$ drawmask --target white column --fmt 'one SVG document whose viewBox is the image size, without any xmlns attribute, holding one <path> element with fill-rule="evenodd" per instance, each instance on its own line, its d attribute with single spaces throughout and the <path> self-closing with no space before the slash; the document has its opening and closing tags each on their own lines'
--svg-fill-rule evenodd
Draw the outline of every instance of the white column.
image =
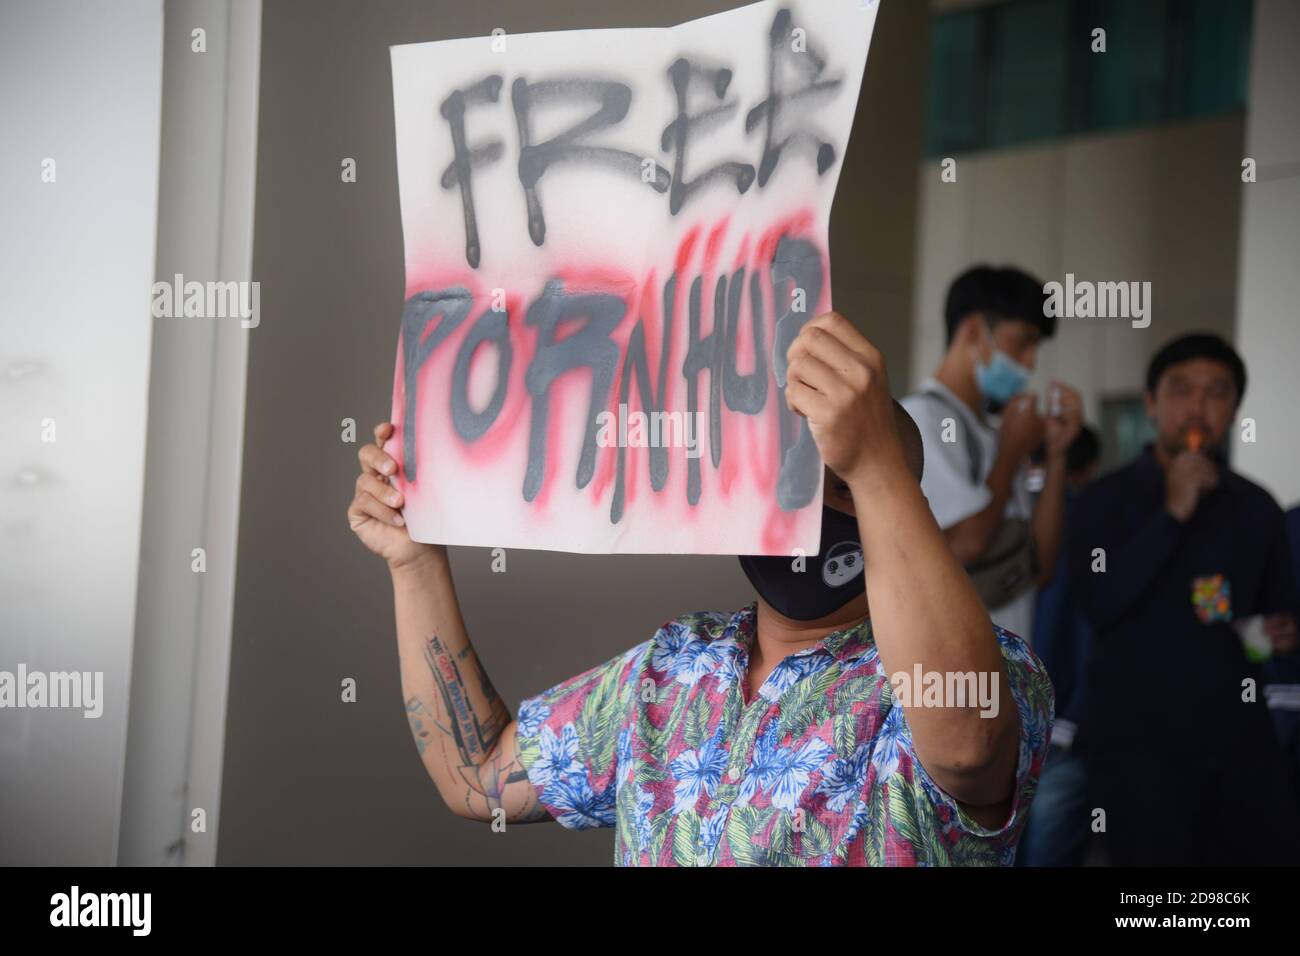
<svg viewBox="0 0 1300 956">
<path fill-rule="evenodd" d="M 154 324 L 145 485 L 146 511 L 140 532 L 140 580 L 118 864 L 123 865 L 212 865 L 216 859 L 230 655 L 249 337 L 262 334 L 235 318 L 161 318 Z M 157 281 L 239 282 L 251 279 L 261 0 L 171 0 L 166 8 L 157 266 Z M 206 570 L 194 572 L 191 554 L 196 547 L 204 550 Z M 205 52 L 194 51 L 194 30 L 205 30 Z"/>
<path fill-rule="evenodd" d="M 1300 502 L 1300 112 L 1296 91 L 1300 89 L 1300 3 L 1290 0 L 1255 0 L 1246 155 L 1257 163 L 1257 182 L 1242 184 L 1244 194 L 1240 250 L 1237 343 L 1247 366 L 1249 381 L 1240 416 L 1256 420 L 1256 442 L 1238 442 L 1235 463 L 1239 470 L 1268 488 L 1285 508 Z"/>
</svg>

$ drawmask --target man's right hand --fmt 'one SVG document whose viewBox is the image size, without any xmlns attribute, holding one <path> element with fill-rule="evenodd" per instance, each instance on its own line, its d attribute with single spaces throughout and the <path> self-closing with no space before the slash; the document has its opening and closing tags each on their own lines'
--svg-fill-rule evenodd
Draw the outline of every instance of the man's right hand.
<svg viewBox="0 0 1300 956">
<path fill-rule="evenodd" d="M 1037 409 L 1037 398 L 1035 394 L 1030 393 L 1017 396 L 1011 400 L 1003 410 L 1000 429 L 999 448 L 1004 449 L 1017 462 L 1028 456 L 1030 452 L 1042 444 L 1045 436 L 1045 424 Z"/>
<path fill-rule="evenodd" d="M 437 546 L 413 541 L 399 510 L 403 504 L 402 492 L 387 483 L 386 478 L 398 474 L 399 464 L 380 447 L 393 434 L 394 426 L 385 421 L 374 428 L 375 442 L 360 447 L 358 455 L 362 471 L 355 484 L 355 494 L 347 510 L 349 525 L 366 547 L 372 552 L 384 558 L 393 570 L 410 566 L 435 552 Z"/>
<path fill-rule="evenodd" d="M 1217 465 L 1203 453 L 1184 450 L 1174 457 L 1168 468 L 1166 476 L 1166 510 L 1179 522 L 1186 522 L 1194 513 L 1202 495 L 1216 487 L 1219 481 L 1219 471 Z"/>
</svg>

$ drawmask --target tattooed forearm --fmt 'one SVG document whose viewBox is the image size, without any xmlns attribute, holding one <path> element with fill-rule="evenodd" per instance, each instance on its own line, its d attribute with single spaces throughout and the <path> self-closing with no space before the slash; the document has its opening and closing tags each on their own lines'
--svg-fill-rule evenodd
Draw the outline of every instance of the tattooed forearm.
<svg viewBox="0 0 1300 956">
<path fill-rule="evenodd" d="M 547 822 L 555 819 L 548 810 L 539 803 L 535 794 L 529 794 L 528 799 L 530 804 L 529 808 L 523 811 L 517 816 L 510 822 L 524 823 Z"/>
<path fill-rule="evenodd" d="M 429 712 L 418 696 L 410 696 L 405 703 L 411 730 L 419 753 L 422 756 L 432 740 L 432 732 L 435 728 L 446 732 Z"/>
<path fill-rule="evenodd" d="M 510 811 L 507 817 L 509 822 L 532 822 L 552 819 L 550 813 L 539 803 L 525 771 L 516 758 L 495 754 L 482 765 L 459 767 L 462 778 L 467 783 L 466 806 L 473 816 L 492 817 L 500 808 L 507 807 Z M 523 784 L 513 790 L 514 794 L 523 796 L 522 805 L 516 799 L 512 807 L 506 803 L 506 788 L 512 784 Z"/>
<path fill-rule="evenodd" d="M 475 662 L 479 683 L 480 689 L 489 703 L 496 701 L 498 697 L 492 684 L 480 660 L 475 656 Z"/>
<path fill-rule="evenodd" d="M 425 666 L 404 681 L 407 695 L 405 704 L 410 730 L 422 760 L 448 804 L 460 815 L 487 822 L 529 822 L 553 819 L 537 795 L 519 759 L 518 741 L 506 702 L 497 695 L 472 647 L 452 645 L 435 633 L 416 644 Z M 468 685 L 464 679 L 473 673 Z"/>
<path fill-rule="evenodd" d="M 521 740 L 507 705 L 493 687 L 469 639 L 457 601 L 445 549 L 433 549 L 431 561 L 412 571 L 393 574 L 394 600 L 402 688 L 409 728 L 423 765 L 449 808 L 459 815 L 488 823 L 551 818 L 519 761 Z"/>
<path fill-rule="evenodd" d="M 503 702 L 493 693 L 485 701 L 487 712 L 481 716 L 472 705 L 458 666 L 436 634 L 427 640 L 424 650 L 425 660 L 448 715 L 451 733 L 456 743 L 461 763 L 465 765 L 477 765 L 491 752 L 509 720 L 509 714 Z"/>
</svg>

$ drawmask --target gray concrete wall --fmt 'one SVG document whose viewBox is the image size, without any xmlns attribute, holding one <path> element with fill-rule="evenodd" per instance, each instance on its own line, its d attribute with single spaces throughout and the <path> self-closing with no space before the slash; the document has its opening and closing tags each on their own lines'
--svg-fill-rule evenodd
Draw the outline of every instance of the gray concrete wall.
<svg viewBox="0 0 1300 956">
<path fill-rule="evenodd" d="M 340 442 L 340 420 L 352 416 L 364 433 L 388 414 L 403 278 L 388 45 L 465 36 L 618 26 L 665 26 L 735 6 L 725 2 L 560 0 L 475 4 L 272 0 L 264 8 L 254 278 L 262 282 L 262 324 L 250 337 L 247 423 L 219 863 L 610 863 L 612 831 L 573 834 L 553 824 L 512 828 L 504 835 L 458 819 L 445 809 L 419 763 L 402 711 L 388 572 L 354 540 L 344 517 L 357 469 L 354 446 Z M 511 551 L 506 574 L 491 574 L 487 550 L 456 549 L 452 559 L 470 634 L 501 694 L 513 704 L 647 639 L 657 626 L 685 610 L 738 607 L 752 596 L 733 558 L 599 557 Z M 922 4 L 886 1 L 882 6 L 832 221 L 834 301 L 884 346 L 899 377 L 907 368 L 916 173 L 920 157 L 926 11 Z M 358 703 L 340 704 L 340 682 L 349 676 L 359 683 Z M 358 160 L 358 182 L 340 183 L 342 157 Z"/>
</svg>

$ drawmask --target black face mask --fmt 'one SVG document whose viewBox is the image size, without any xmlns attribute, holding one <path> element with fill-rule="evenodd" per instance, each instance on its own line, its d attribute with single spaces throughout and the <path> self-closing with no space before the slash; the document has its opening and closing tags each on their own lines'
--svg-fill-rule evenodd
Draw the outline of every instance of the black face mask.
<svg viewBox="0 0 1300 956">
<path fill-rule="evenodd" d="M 794 569 L 795 558 L 784 556 L 739 556 L 741 567 L 758 594 L 778 613 L 793 620 L 815 620 L 833 613 L 865 591 L 864 562 L 856 517 L 824 505 L 819 554 L 806 557 L 806 568 L 800 572 Z"/>
</svg>

